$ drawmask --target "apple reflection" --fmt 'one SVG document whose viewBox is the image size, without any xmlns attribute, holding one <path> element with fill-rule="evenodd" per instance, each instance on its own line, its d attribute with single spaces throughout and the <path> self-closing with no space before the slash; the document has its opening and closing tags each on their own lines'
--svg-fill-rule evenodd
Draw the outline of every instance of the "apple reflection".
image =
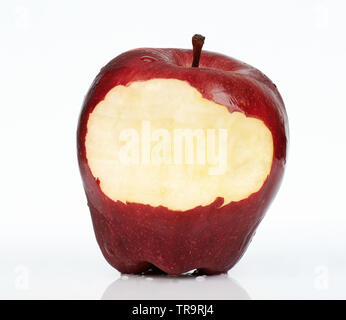
<svg viewBox="0 0 346 320">
<path fill-rule="evenodd" d="M 155 272 L 138 275 L 128 275 L 122 274 L 120 278 L 110 284 L 105 291 L 101 300 L 155 300 L 159 299 L 166 300 L 174 299 L 178 300 L 201 299 L 211 300 L 215 299 L 222 300 L 249 300 L 251 299 L 247 292 L 234 280 L 226 274 L 211 276 L 200 275 L 196 273 L 192 273 L 179 276 L 169 276 L 165 274 L 161 274 L 156 271 Z"/>
</svg>

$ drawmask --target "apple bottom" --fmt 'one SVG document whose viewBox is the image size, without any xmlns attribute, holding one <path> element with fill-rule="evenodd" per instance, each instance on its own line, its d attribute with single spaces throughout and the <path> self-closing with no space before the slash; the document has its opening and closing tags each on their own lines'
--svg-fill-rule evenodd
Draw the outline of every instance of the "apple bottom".
<svg viewBox="0 0 346 320">
<path fill-rule="evenodd" d="M 226 272 L 234 266 L 244 253 L 261 219 L 264 208 L 255 204 L 258 200 L 254 194 L 247 199 L 238 202 L 234 202 L 222 207 L 223 200 L 219 197 L 211 205 L 204 207 L 198 207 L 188 211 L 182 212 L 171 211 L 164 207 L 152 207 L 148 205 L 116 202 L 109 199 L 102 206 L 101 210 L 97 210 L 89 201 L 89 206 L 97 241 L 105 258 L 114 268 L 123 273 L 141 273 L 154 266 L 168 274 L 177 275 L 196 269 L 205 274 L 217 274 Z"/>
</svg>

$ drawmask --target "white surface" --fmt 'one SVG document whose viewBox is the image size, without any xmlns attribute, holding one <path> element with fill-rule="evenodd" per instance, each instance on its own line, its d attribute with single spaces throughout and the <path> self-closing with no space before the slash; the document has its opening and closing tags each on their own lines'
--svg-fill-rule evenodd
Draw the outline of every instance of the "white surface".
<svg viewBox="0 0 346 320">
<path fill-rule="evenodd" d="M 344 96 L 346 81 L 345 2 L 341 1 L 224 1 L 175 1 L 168 5 L 166 1 L 49 1 L 2 1 L 0 5 L 1 42 L 0 59 L 1 114 L 0 121 L 1 148 L 0 267 L 0 299 L 70 298 L 210 298 L 211 291 L 219 298 L 249 297 L 253 299 L 297 299 L 346 298 L 346 209 L 345 202 L 346 158 L 345 127 L 346 105 Z M 76 161 L 75 134 L 78 116 L 84 95 L 101 66 L 123 51 L 137 47 L 190 47 L 192 33 L 201 33 L 207 37 L 205 49 L 224 53 L 253 65 L 268 75 L 277 85 L 284 99 L 290 120 L 291 140 L 287 171 L 281 189 L 244 257 L 229 274 L 230 280 L 221 276 L 195 279 L 185 278 L 140 277 L 132 276 L 125 280 L 105 262 L 96 244 Z"/>
</svg>

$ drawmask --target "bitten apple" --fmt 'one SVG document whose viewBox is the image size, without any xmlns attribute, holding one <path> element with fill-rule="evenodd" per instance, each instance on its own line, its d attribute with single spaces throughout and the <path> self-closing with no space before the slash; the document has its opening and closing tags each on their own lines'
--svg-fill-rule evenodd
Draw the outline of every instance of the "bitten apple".
<svg viewBox="0 0 346 320">
<path fill-rule="evenodd" d="M 288 139 L 288 121 L 283 101 L 275 85 L 260 71 L 242 62 L 217 53 L 202 51 L 204 37 L 196 34 L 193 38 L 193 50 L 141 48 L 125 52 L 108 63 L 96 77 L 85 99 L 80 116 L 77 133 L 78 156 L 79 164 L 97 241 L 106 260 L 119 271 L 125 273 L 137 273 L 145 271 L 153 265 L 166 273 L 176 275 L 195 269 L 208 274 L 227 272 L 241 258 L 265 212 L 277 191 L 284 172 Z"/>
</svg>

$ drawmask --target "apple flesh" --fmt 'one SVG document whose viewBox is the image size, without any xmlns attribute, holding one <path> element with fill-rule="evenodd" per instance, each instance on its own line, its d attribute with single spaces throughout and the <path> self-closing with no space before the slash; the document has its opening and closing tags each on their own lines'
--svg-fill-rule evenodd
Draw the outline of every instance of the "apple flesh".
<svg viewBox="0 0 346 320">
<path fill-rule="evenodd" d="M 103 68 L 95 80 L 86 97 L 80 117 L 77 135 L 79 165 L 98 243 L 107 261 L 118 270 L 125 273 L 136 273 L 145 271 L 153 265 L 169 274 L 179 274 L 195 269 L 210 274 L 226 272 L 236 263 L 243 254 L 279 186 L 285 166 L 288 131 L 287 117 L 283 102 L 274 84 L 260 72 L 252 67 L 229 57 L 210 52 L 202 52 L 198 68 L 192 66 L 193 54 L 192 50 L 173 49 L 136 49 L 120 55 Z M 130 162 L 121 161 L 120 154 L 124 145 L 119 137 L 129 129 L 138 134 L 132 136 Z M 178 140 L 176 133 L 186 132 L 201 133 L 190 140 L 201 147 L 188 160 L 187 139 Z M 219 157 L 211 161 L 208 157 L 208 142 L 213 143 Z M 226 134 L 225 151 L 222 159 L 221 132 Z M 213 139 L 209 140 L 208 132 L 213 134 Z M 177 141 L 181 142 L 176 149 Z"/>
<path fill-rule="evenodd" d="M 248 197 L 261 188 L 270 171 L 273 155 L 273 141 L 270 131 L 260 119 L 248 117 L 239 112 L 230 113 L 226 107 L 203 98 L 199 92 L 184 81 L 172 79 L 156 79 L 144 81 L 133 82 L 127 86 L 115 86 L 89 115 L 85 144 L 88 163 L 93 176 L 99 178 L 101 191 L 114 201 L 147 204 L 154 207 L 163 206 L 173 210 L 186 211 L 196 207 L 209 205 L 218 197 L 222 197 L 225 205 L 233 201 L 239 201 Z M 128 154 L 130 164 L 118 158 L 123 146 L 119 138 L 130 127 L 136 136 L 130 136 L 129 142 L 134 148 L 134 154 Z M 220 130 L 226 130 L 225 150 L 228 154 L 222 154 L 222 149 L 218 152 L 208 150 L 222 138 Z M 192 143 L 198 144 L 190 158 L 184 148 L 189 142 L 189 133 L 194 134 Z M 200 128 L 208 128 L 210 138 L 207 142 L 206 133 Z M 207 161 L 207 151 L 210 159 L 213 154 L 218 161 Z M 221 141 L 219 148 L 223 146 Z"/>
</svg>

